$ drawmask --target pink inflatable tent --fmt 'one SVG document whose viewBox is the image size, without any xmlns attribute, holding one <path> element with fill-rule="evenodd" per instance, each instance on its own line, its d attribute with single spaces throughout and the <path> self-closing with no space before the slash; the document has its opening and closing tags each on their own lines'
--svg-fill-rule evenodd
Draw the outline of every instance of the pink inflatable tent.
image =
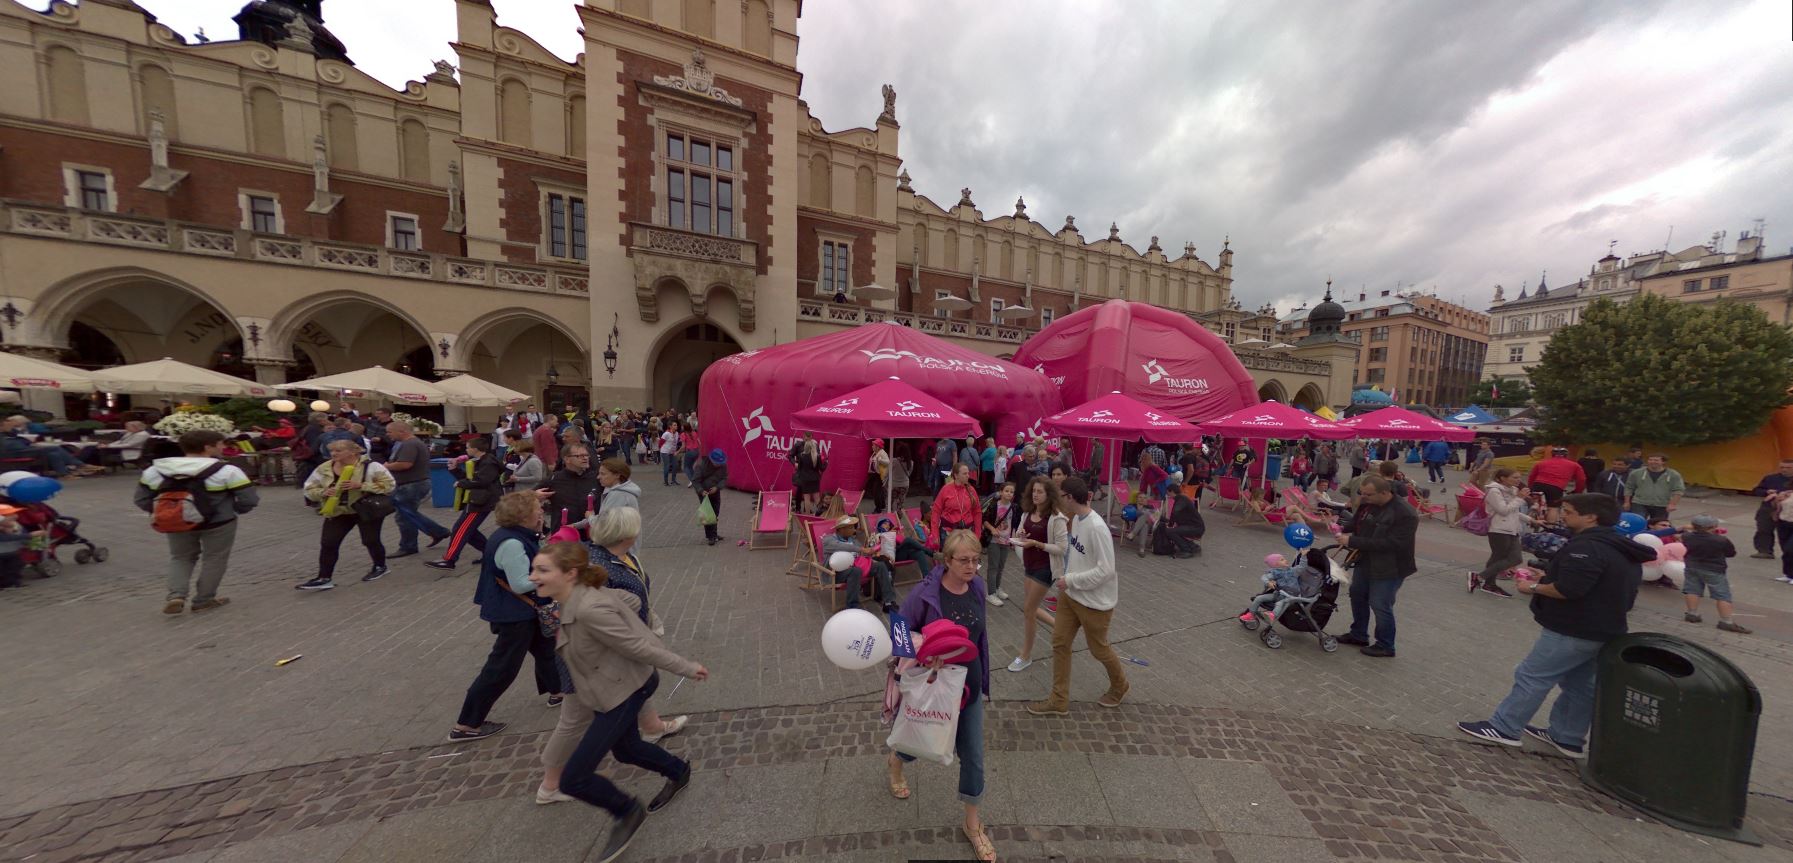
<svg viewBox="0 0 1793 863">
<path fill-rule="evenodd" d="M 711 365 L 702 376 L 699 389 L 699 429 L 705 448 L 721 448 L 728 457 L 729 485 L 749 492 L 791 488 L 787 451 L 801 435 L 793 431 L 789 415 L 821 401 L 895 376 L 978 420 L 986 434 L 1005 441 L 1061 407 L 1057 389 L 1046 377 L 1028 368 L 888 322 L 870 324 L 773 347 L 728 356 Z M 870 450 L 865 438 L 815 436 L 829 464 L 821 488 L 858 490 L 864 488 Z M 916 441 L 905 442 L 916 462 L 931 463 L 932 452 L 921 452 Z"/>
<path fill-rule="evenodd" d="M 1117 391 L 1197 425 L 1259 402 L 1256 384 L 1223 340 L 1185 315 L 1138 302 L 1112 300 L 1059 319 L 1022 345 L 1014 361 L 1043 373 L 1058 385 L 1065 404 L 1074 405 Z"/>
</svg>

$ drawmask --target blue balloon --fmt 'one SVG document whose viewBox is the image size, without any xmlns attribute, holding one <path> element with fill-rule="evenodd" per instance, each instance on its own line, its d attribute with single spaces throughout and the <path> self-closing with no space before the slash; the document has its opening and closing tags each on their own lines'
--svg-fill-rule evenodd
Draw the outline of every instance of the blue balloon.
<svg viewBox="0 0 1793 863">
<path fill-rule="evenodd" d="M 1288 524 L 1283 533 L 1285 541 L 1295 550 L 1305 549 L 1313 544 L 1315 537 L 1311 529 L 1304 524 Z"/>
<path fill-rule="evenodd" d="M 1136 505 L 1132 504 L 1128 504 L 1124 506 L 1122 511 L 1123 517 L 1126 521 L 1135 521 L 1139 516 L 1139 511 Z"/>
<path fill-rule="evenodd" d="M 1620 516 L 1616 529 L 1621 535 L 1632 536 L 1647 530 L 1647 520 L 1642 516 L 1633 512 L 1624 512 Z"/>
<path fill-rule="evenodd" d="M 55 496 L 62 488 L 62 484 L 57 480 L 46 477 L 30 477 L 13 482 L 6 490 L 6 496 L 18 503 L 25 504 L 41 503 Z"/>
</svg>

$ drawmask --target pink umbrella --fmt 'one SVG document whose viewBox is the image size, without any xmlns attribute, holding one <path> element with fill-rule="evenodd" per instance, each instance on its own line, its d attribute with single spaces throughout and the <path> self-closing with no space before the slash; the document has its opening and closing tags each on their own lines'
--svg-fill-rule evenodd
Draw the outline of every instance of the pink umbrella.
<svg viewBox="0 0 1793 863">
<path fill-rule="evenodd" d="M 1142 438 L 1154 442 L 1190 442 L 1200 436 L 1196 427 L 1164 411 L 1115 391 L 1109 394 L 1045 418 L 1042 422 L 1044 429 L 1055 434 L 1114 440 L 1133 440 Z"/>
<path fill-rule="evenodd" d="M 1339 440 L 1359 436 L 1359 430 L 1344 427 L 1348 424 L 1331 422 L 1293 407 L 1272 401 L 1267 401 L 1200 424 L 1199 429 L 1204 434 L 1246 439 L 1295 438 L 1307 437 L 1322 440 Z"/>
<path fill-rule="evenodd" d="M 1420 441 L 1443 440 L 1449 442 L 1467 442 L 1476 439 L 1475 430 L 1454 425 L 1396 406 L 1390 406 L 1372 412 L 1340 421 L 1338 425 L 1350 428 L 1360 437 L 1405 441 Z"/>
<path fill-rule="evenodd" d="M 792 413 L 791 424 L 796 430 L 869 439 L 874 437 L 897 438 L 961 437 L 980 434 L 980 425 L 975 419 L 893 376 L 888 379 L 823 401 Z M 892 487 L 887 483 L 886 512 L 891 506 Z"/>
</svg>

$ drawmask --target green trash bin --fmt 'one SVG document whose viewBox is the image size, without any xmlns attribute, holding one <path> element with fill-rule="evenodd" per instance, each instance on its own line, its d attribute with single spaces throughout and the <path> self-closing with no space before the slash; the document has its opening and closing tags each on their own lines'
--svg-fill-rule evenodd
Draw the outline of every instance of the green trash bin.
<svg viewBox="0 0 1793 863">
<path fill-rule="evenodd" d="M 1645 632 L 1627 635 L 1609 642 L 1599 655 L 1595 709 L 1583 779 L 1590 785 L 1638 807 L 1682 830 L 1753 844 L 1762 843 L 1744 827 L 1750 771 L 1762 702 L 1758 690 L 1745 673 L 1722 656 L 1696 644 L 1669 635 Z"/>
</svg>

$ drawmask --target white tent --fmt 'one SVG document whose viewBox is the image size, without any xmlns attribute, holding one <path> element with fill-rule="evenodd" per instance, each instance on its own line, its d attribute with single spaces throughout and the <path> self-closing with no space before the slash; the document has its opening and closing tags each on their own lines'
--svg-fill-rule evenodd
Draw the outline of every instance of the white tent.
<svg viewBox="0 0 1793 863">
<path fill-rule="evenodd" d="M 436 386 L 448 394 L 451 399 L 463 399 L 452 403 L 465 406 L 502 407 L 519 402 L 527 402 L 532 399 L 529 395 L 465 374 L 450 377 L 437 382 Z"/>
<path fill-rule="evenodd" d="M 93 373 L 11 352 L 0 352 L 0 386 L 27 389 L 46 389 L 80 391 L 92 391 L 94 384 Z"/>
<path fill-rule="evenodd" d="M 110 392 L 231 397 L 239 396 L 266 397 L 274 394 L 273 387 L 167 358 L 154 361 L 115 367 L 93 372 L 96 388 Z"/>
<path fill-rule="evenodd" d="M 416 405 L 443 404 L 466 405 L 465 397 L 452 396 L 436 384 L 375 365 L 369 368 L 292 383 L 278 385 L 276 389 L 289 390 L 343 391 L 350 390 L 377 394 L 398 403 Z"/>
</svg>

